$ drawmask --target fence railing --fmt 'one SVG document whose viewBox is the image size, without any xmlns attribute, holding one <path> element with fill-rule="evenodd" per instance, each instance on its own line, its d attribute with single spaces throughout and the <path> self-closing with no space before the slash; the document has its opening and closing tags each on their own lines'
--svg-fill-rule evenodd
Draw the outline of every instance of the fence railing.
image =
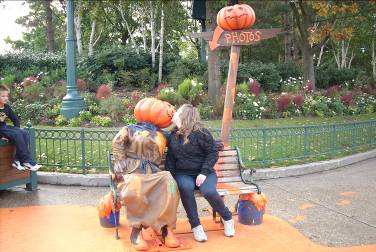
<svg viewBox="0 0 376 252">
<path fill-rule="evenodd" d="M 321 125 L 288 127 L 232 129 L 230 135 L 230 145 L 239 147 L 244 162 L 247 167 L 266 167 L 307 162 L 314 160 L 320 160 L 365 150 L 376 147 L 376 121 L 368 121 L 364 122 L 346 123 L 341 124 Z M 85 128 L 73 129 L 39 128 L 29 128 L 34 147 L 35 156 L 42 165 L 53 168 L 57 170 L 81 173 L 92 173 L 108 170 L 107 151 L 111 150 L 111 141 L 119 129 L 89 129 Z M 220 130 L 215 129 L 210 129 L 216 139 L 220 137 Z"/>
</svg>

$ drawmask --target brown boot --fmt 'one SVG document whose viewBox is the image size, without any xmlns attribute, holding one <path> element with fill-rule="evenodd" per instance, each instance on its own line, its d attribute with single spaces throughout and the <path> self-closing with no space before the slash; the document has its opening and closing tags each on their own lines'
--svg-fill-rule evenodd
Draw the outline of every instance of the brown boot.
<svg viewBox="0 0 376 252">
<path fill-rule="evenodd" d="M 163 243 L 164 243 L 166 247 L 171 248 L 176 248 L 180 246 L 180 242 L 179 241 L 174 234 L 171 227 L 168 227 L 167 225 L 163 227 L 162 228 L 162 237 Z"/>
<path fill-rule="evenodd" d="M 149 247 L 147 243 L 143 238 L 141 232 L 142 228 L 134 228 L 133 226 L 130 238 L 131 242 L 132 245 L 135 250 L 140 251 L 146 251 L 150 248 Z"/>
</svg>

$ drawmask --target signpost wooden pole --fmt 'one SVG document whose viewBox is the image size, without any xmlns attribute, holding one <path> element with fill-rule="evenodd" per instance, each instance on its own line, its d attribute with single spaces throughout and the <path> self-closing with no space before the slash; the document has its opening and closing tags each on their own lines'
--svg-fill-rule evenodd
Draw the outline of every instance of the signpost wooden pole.
<svg viewBox="0 0 376 252">
<path fill-rule="evenodd" d="M 240 51 L 240 45 L 231 46 L 230 60 L 229 65 L 227 81 L 226 88 L 226 93 L 225 97 L 223 117 L 222 121 L 221 134 L 221 138 L 225 146 L 229 146 L 229 138 L 232 119 L 233 108 L 235 100 L 236 90 L 236 82 L 238 66 Z"/>
</svg>

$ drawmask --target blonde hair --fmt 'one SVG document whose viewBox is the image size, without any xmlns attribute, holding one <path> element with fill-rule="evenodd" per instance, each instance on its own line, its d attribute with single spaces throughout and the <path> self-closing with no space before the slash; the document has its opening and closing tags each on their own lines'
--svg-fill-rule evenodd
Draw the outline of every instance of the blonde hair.
<svg viewBox="0 0 376 252">
<path fill-rule="evenodd" d="M 9 92 L 9 88 L 5 85 L 4 84 L 0 84 L 0 92 L 7 91 L 5 92 Z"/>
<path fill-rule="evenodd" d="M 190 104 L 184 104 L 177 110 L 180 111 L 179 117 L 181 122 L 181 127 L 177 130 L 178 135 L 182 135 L 184 138 L 184 144 L 188 143 L 189 141 L 188 137 L 190 133 L 194 131 L 200 130 L 202 129 L 202 125 L 199 112 L 197 108 Z"/>
</svg>

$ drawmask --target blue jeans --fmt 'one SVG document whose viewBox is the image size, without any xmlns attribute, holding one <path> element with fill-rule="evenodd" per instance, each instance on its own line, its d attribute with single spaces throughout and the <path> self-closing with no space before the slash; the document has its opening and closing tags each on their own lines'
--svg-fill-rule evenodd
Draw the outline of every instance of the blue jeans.
<svg viewBox="0 0 376 252">
<path fill-rule="evenodd" d="M 177 183 L 179 190 L 182 202 L 188 217 L 190 224 L 192 228 L 197 227 L 200 223 L 200 222 L 197 210 L 197 204 L 194 195 L 194 190 L 197 189 L 196 182 L 196 176 L 186 175 L 182 175 L 176 174 L 174 177 Z M 232 215 L 228 208 L 224 204 L 223 200 L 216 190 L 217 178 L 216 174 L 212 173 L 207 176 L 203 184 L 198 188 L 203 196 L 209 203 L 215 212 L 218 212 L 221 217 L 226 221 L 232 219 Z"/>
<path fill-rule="evenodd" d="M 10 126 L 0 127 L 0 135 L 10 140 L 11 143 L 15 145 L 16 149 L 15 160 L 17 160 L 21 162 L 21 163 L 28 162 L 32 163 L 31 155 L 29 149 L 29 135 L 27 131 L 23 129 L 16 127 Z"/>
</svg>

